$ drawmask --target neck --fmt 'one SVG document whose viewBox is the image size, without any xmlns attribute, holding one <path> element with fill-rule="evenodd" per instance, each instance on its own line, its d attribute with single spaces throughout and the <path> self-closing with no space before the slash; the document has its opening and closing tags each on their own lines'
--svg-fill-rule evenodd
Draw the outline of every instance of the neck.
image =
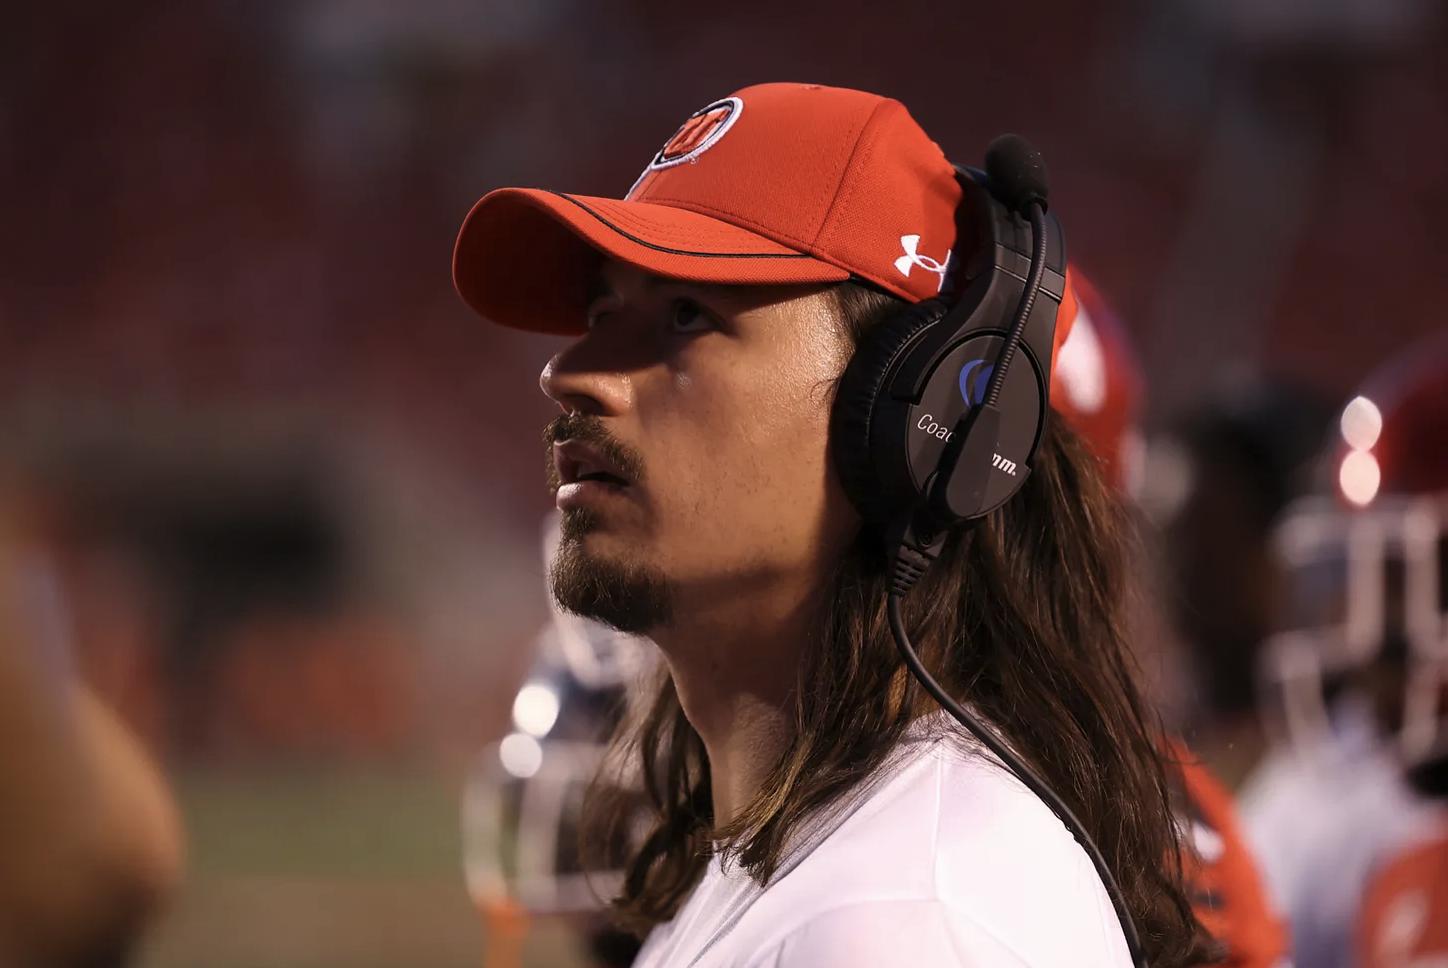
<svg viewBox="0 0 1448 968">
<path fill-rule="evenodd" d="M 709 595 L 710 604 L 679 608 L 669 628 L 655 630 L 653 638 L 665 654 L 683 710 L 708 753 L 715 827 L 721 827 L 733 821 L 755 796 L 795 736 L 793 707 L 797 672 L 816 622 L 807 594 L 785 595 L 777 586 L 760 595 Z"/>
</svg>

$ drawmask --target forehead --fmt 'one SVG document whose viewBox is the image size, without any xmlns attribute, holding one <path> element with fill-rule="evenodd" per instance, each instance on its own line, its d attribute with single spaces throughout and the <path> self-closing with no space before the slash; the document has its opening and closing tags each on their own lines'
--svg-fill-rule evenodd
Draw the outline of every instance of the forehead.
<svg viewBox="0 0 1448 968">
<path fill-rule="evenodd" d="M 765 307 L 781 300 L 781 294 L 775 291 L 778 287 L 731 285 L 698 282 L 653 274 L 632 265 L 605 259 L 600 264 L 591 281 L 589 294 L 591 299 L 610 298 L 626 302 L 684 295 L 697 299 L 719 310 L 733 313 Z"/>
<path fill-rule="evenodd" d="M 732 291 L 751 287 L 721 285 L 696 282 L 653 274 L 629 264 L 605 258 L 600 260 L 590 280 L 589 292 L 592 297 L 609 296 L 625 298 L 638 294 L 650 294 L 665 290 L 689 290 L 700 294 L 725 295 Z"/>
<path fill-rule="evenodd" d="M 830 323 L 836 314 L 836 302 L 830 294 L 833 284 L 775 285 L 754 285 L 707 283 L 655 275 L 632 265 L 602 258 L 590 281 L 589 293 L 590 301 L 607 297 L 627 302 L 637 299 L 685 295 L 700 300 L 716 310 L 732 314 L 805 315 L 813 323 Z"/>
</svg>

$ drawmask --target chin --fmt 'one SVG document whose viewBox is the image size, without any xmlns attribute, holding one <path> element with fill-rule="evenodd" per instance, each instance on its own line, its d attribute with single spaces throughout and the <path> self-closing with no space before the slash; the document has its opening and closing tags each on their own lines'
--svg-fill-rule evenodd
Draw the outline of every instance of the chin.
<svg viewBox="0 0 1448 968">
<path fill-rule="evenodd" d="M 564 537 L 550 568 L 550 589 L 559 606 L 565 610 L 603 623 L 626 633 L 645 634 L 671 621 L 674 593 L 670 583 L 660 569 L 650 566 L 638 550 L 621 544 L 618 539 L 599 531 L 590 531 L 584 534 Z"/>
</svg>

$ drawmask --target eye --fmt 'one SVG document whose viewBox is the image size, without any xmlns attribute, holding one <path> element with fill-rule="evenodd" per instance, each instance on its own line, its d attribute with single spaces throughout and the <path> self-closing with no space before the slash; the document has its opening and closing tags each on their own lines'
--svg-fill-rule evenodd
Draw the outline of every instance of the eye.
<svg viewBox="0 0 1448 968">
<path fill-rule="evenodd" d="M 714 328 L 713 319 L 702 305 L 692 299 L 682 297 L 672 300 L 669 309 L 669 326 L 674 333 L 695 333 L 704 332 Z"/>
</svg>

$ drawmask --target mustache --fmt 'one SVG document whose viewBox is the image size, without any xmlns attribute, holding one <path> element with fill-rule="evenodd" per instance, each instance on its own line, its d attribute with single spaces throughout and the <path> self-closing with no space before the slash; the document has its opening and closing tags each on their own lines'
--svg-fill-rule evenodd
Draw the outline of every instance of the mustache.
<svg viewBox="0 0 1448 968">
<path fill-rule="evenodd" d="M 632 484 L 641 484 L 644 479 L 644 461 L 636 450 L 622 443 L 609 433 L 601 418 L 590 414 L 574 413 L 557 416 L 546 425 L 543 435 L 546 451 L 546 474 L 550 492 L 555 492 L 561 484 L 552 451 L 553 444 L 567 440 L 574 440 L 591 444 Z"/>
</svg>

